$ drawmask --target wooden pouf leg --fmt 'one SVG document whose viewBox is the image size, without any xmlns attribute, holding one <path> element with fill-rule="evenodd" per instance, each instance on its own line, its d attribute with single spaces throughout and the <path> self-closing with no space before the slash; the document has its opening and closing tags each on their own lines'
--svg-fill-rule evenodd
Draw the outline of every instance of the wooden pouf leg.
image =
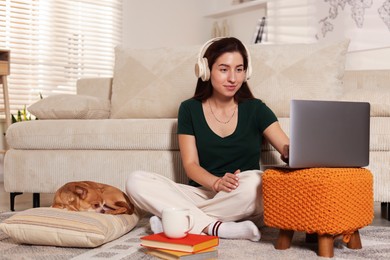
<svg viewBox="0 0 390 260">
<path fill-rule="evenodd" d="M 290 248 L 294 232 L 293 230 L 282 230 L 282 228 L 279 232 L 279 236 L 276 243 L 275 248 L 281 250 L 287 249 Z"/>
<path fill-rule="evenodd" d="M 318 235 L 318 255 L 324 257 L 333 257 L 334 253 L 334 238 L 333 236 L 328 234 L 323 234 L 325 235 Z"/>
<path fill-rule="evenodd" d="M 351 236 L 350 240 L 347 244 L 347 247 L 351 249 L 361 249 L 362 247 L 361 241 L 360 239 L 360 235 L 358 230 L 356 230 Z"/>
</svg>

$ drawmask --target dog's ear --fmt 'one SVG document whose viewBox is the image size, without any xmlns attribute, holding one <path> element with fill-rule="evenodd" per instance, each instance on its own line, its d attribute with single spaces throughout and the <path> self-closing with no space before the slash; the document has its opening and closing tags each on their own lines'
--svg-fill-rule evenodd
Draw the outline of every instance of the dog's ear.
<svg viewBox="0 0 390 260">
<path fill-rule="evenodd" d="M 127 214 L 131 214 L 130 215 L 134 213 L 135 208 L 133 203 L 130 200 L 126 193 L 122 192 L 123 195 L 126 201 L 128 206 L 126 207 L 128 210 Z"/>
<path fill-rule="evenodd" d="M 88 190 L 86 188 L 76 185 L 74 191 L 75 194 L 81 199 L 85 199 L 87 196 Z"/>
<path fill-rule="evenodd" d="M 128 214 L 130 215 L 134 213 L 134 205 L 131 203 L 127 203 L 123 201 L 117 201 L 116 203 L 115 201 L 115 206 L 119 207 L 123 209 L 127 209 L 122 213 Z"/>
</svg>

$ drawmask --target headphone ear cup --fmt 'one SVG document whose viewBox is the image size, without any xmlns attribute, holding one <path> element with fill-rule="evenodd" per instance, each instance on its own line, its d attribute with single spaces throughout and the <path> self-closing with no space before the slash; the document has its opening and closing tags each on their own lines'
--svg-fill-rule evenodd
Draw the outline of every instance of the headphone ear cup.
<svg viewBox="0 0 390 260">
<path fill-rule="evenodd" d="M 208 81 L 210 78 L 210 70 L 208 65 L 208 61 L 207 58 L 202 58 L 203 63 L 203 67 L 204 71 L 202 78 L 203 81 Z"/>
<path fill-rule="evenodd" d="M 195 74 L 197 77 L 202 79 L 202 81 L 206 81 L 209 79 L 210 75 L 210 71 L 208 67 L 208 62 L 206 58 L 201 58 L 195 65 Z"/>
<path fill-rule="evenodd" d="M 252 68 L 250 63 L 248 63 L 248 65 L 246 73 L 246 80 L 245 81 L 249 80 L 251 76 L 252 72 Z"/>
<path fill-rule="evenodd" d="M 244 45 L 245 48 L 247 53 L 247 58 L 248 62 L 246 74 L 246 79 L 245 81 L 249 80 L 252 74 L 253 69 L 252 68 L 251 56 L 248 48 Z"/>
<path fill-rule="evenodd" d="M 197 78 L 200 78 L 202 76 L 203 72 L 201 66 L 202 68 L 201 61 L 198 61 L 195 65 L 195 74 Z"/>
</svg>

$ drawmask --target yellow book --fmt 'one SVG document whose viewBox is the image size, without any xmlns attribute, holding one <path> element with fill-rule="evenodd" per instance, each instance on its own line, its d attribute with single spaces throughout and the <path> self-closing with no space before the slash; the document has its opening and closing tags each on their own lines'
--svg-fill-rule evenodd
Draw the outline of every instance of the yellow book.
<svg viewBox="0 0 390 260">
<path fill-rule="evenodd" d="M 146 252 L 148 254 L 161 258 L 161 259 L 172 260 L 182 259 L 187 260 L 200 260 L 213 259 L 217 259 L 218 255 L 218 251 L 214 246 L 213 248 L 209 248 L 205 250 L 200 251 L 193 253 L 178 251 L 164 249 L 148 248 Z"/>
</svg>

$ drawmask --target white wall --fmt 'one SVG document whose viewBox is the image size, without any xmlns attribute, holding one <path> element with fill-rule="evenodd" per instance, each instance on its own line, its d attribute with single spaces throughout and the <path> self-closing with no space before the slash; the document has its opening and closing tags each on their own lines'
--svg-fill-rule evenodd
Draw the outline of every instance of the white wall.
<svg viewBox="0 0 390 260">
<path fill-rule="evenodd" d="M 208 20 L 203 17 L 207 7 L 207 0 L 167 0 L 163 1 L 159 0 L 125 0 L 123 3 L 123 46 L 130 48 L 151 48 L 167 46 L 189 45 L 194 44 L 200 44 L 206 39 L 210 37 L 211 26 Z"/>
<path fill-rule="evenodd" d="M 255 33 L 258 20 L 265 16 L 265 9 L 261 7 L 257 7 L 252 10 L 243 12 L 244 13 L 239 13 L 224 17 L 213 18 L 209 18 L 210 22 L 217 23 L 221 28 L 225 21 L 229 28 L 230 36 L 236 37 L 246 44 L 252 43 L 253 37 Z"/>
<path fill-rule="evenodd" d="M 230 28 L 231 35 L 237 37 L 247 44 L 251 41 L 256 26 L 257 20 L 265 14 L 263 8 L 257 8 L 241 14 L 237 14 L 227 17 L 211 18 L 206 16 L 214 11 L 227 8 L 229 7 L 232 0 L 167 0 L 163 1 L 159 0 L 125 0 L 123 3 L 123 46 L 129 48 L 152 48 L 170 46 L 202 44 L 212 37 L 212 27 L 216 21 L 221 25 L 225 18 Z"/>
<path fill-rule="evenodd" d="M 223 10 L 231 6 L 232 0 L 123 0 L 123 46 L 131 48 L 152 48 L 166 46 L 171 46 L 201 44 L 212 37 L 212 27 L 215 21 L 220 24 L 226 19 L 230 29 L 231 35 L 239 38 L 245 43 L 251 43 L 257 22 L 265 13 L 264 9 L 258 8 L 226 17 L 208 18 L 204 17 L 214 11 Z M 271 29 L 275 34 L 269 39 L 277 43 L 300 42 L 312 42 L 316 40 L 312 38 L 313 30 L 313 16 L 316 12 L 315 1 L 311 0 L 274 0 L 269 3 L 268 17 L 270 23 L 274 23 Z M 377 69 L 390 69 L 390 46 L 379 49 L 352 52 L 348 54 L 346 68 L 352 70 Z M 292 20 L 285 20 L 286 17 L 297 17 Z"/>
</svg>

